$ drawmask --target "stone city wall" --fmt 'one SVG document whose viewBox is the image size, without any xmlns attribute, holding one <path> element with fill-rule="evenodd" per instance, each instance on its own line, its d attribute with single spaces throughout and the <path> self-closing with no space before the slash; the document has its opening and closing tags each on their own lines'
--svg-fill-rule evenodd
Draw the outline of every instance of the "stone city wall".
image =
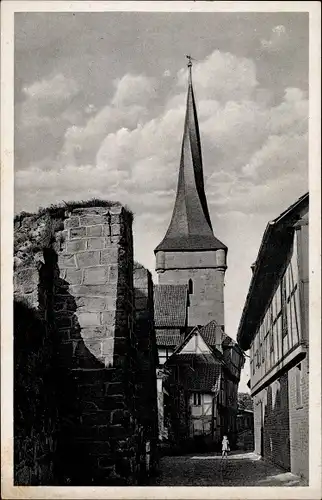
<svg viewBox="0 0 322 500">
<path fill-rule="evenodd" d="M 16 220 L 15 229 L 15 299 L 22 299 L 38 310 L 41 317 L 50 327 L 53 338 L 56 363 L 55 369 L 57 390 L 56 403 L 60 424 L 55 455 L 57 466 L 56 475 L 63 484 L 114 484 L 118 485 L 137 484 L 139 475 L 141 451 L 140 428 L 136 401 L 139 397 L 137 340 L 134 328 L 135 316 L 134 302 L 133 269 L 132 215 L 119 204 L 109 206 L 73 207 L 68 211 L 49 212 L 39 216 L 26 216 Z M 149 346 L 155 341 L 152 336 Z"/>
</svg>

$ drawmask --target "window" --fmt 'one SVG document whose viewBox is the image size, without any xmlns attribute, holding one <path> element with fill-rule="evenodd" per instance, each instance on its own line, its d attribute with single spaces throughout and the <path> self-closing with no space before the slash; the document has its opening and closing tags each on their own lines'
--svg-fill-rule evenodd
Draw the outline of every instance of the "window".
<svg viewBox="0 0 322 500">
<path fill-rule="evenodd" d="M 269 335 L 270 341 L 270 351 L 271 353 L 274 352 L 274 331 L 273 326 L 272 324 Z"/>
<path fill-rule="evenodd" d="M 163 365 L 169 358 L 172 354 L 173 352 L 173 348 L 172 348 L 163 347 L 158 349 L 159 365 Z"/>
<path fill-rule="evenodd" d="M 285 273 L 282 279 L 281 294 L 281 302 L 282 322 L 282 336 L 284 337 L 286 336 L 288 332 L 287 311 L 287 301 L 286 280 L 286 275 Z"/>
<path fill-rule="evenodd" d="M 189 294 L 193 294 L 193 283 L 192 279 L 189 279 L 188 284 L 188 290 Z"/>
<path fill-rule="evenodd" d="M 297 408 L 302 407 L 302 392 L 301 373 L 301 362 L 300 364 L 296 366 L 295 370 L 296 370 L 295 376 L 296 384 L 296 402 Z"/>
<path fill-rule="evenodd" d="M 193 402 L 194 406 L 201 406 L 201 393 L 193 393 Z"/>
</svg>

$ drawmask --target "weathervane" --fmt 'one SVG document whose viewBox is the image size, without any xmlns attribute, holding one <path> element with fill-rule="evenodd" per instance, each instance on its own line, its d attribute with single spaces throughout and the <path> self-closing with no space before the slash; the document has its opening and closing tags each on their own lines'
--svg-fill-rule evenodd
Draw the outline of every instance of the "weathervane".
<svg viewBox="0 0 322 500">
<path fill-rule="evenodd" d="M 187 63 L 188 68 L 191 68 L 192 66 L 192 60 L 196 60 L 190 55 L 186 55 L 186 57 L 188 60 L 188 65 Z"/>
</svg>

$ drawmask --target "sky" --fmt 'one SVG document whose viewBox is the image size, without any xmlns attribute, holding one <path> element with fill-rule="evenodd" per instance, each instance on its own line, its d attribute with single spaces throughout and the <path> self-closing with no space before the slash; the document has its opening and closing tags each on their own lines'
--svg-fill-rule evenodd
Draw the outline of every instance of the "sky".
<svg viewBox="0 0 322 500">
<path fill-rule="evenodd" d="M 186 53 L 194 56 L 193 81 L 200 127 L 206 194 L 215 235 L 228 246 L 228 265 L 225 284 L 225 326 L 227 334 L 235 338 L 251 277 L 250 265 L 255 261 L 266 224 L 308 190 L 308 15 L 304 13 L 184 13 L 118 12 L 90 13 L 15 13 L 15 211 L 33 211 L 53 203 L 97 197 L 124 203 L 134 212 L 134 258 L 150 269 L 156 282 L 154 249 L 163 237 L 168 226 L 174 202 L 179 165 L 187 86 Z M 247 390 L 249 367 L 246 362 L 239 390 Z"/>
</svg>

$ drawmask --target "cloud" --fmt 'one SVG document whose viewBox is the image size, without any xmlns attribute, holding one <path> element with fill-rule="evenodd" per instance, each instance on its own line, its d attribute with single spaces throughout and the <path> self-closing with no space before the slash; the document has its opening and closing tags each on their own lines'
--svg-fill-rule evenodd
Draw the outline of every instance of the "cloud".
<svg viewBox="0 0 322 500">
<path fill-rule="evenodd" d="M 241 99 L 246 99 L 251 97 L 258 84 L 256 76 L 256 69 L 254 61 L 250 59 L 238 57 L 231 53 L 227 53 L 216 50 L 202 61 L 198 62 L 193 65 L 193 80 L 197 91 L 197 95 L 200 100 L 205 98 L 222 101 L 237 101 Z M 187 69 L 178 72 L 178 84 L 186 88 L 187 76 Z"/>
<path fill-rule="evenodd" d="M 271 52 L 278 51 L 282 49 L 287 45 L 289 38 L 287 31 L 284 25 L 278 25 L 272 28 L 271 33 L 269 39 L 261 39 L 261 48 L 266 51 Z"/>
<path fill-rule="evenodd" d="M 145 105 L 148 100 L 156 96 L 155 82 L 153 78 L 150 78 L 143 75 L 138 75 L 126 74 L 120 79 L 115 81 L 116 92 L 112 100 L 112 105 L 117 106 L 127 106 L 135 104 L 136 105 Z"/>
<path fill-rule="evenodd" d="M 24 87 L 23 90 L 24 94 L 30 99 L 34 99 L 38 101 L 50 101 L 55 100 L 64 101 L 69 99 L 78 93 L 79 89 L 78 85 L 75 80 L 66 78 L 63 74 L 59 73 L 48 79 L 44 79 L 38 82 L 34 82 L 33 84 L 28 87 Z"/>
<path fill-rule="evenodd" d="M 176 190 L 186 99 L 186 69 L 177 74 L 177 81 L 163 100 L 156 99 L 155 80 L 144 75 L 126 74 L 116 82 L 114 95 L 99 109 L 92 108 L 89 115 L 85 105 L 82 120 L 65 128 L 60 151 L 52 160 L 52 174 L 50 170 L 50 154 L 45 161 L 33 161 L 27 174 L 16 176 L 17 190 L 27 189 L 28 183 L 34 186 L 34 203 L 42 197 L 47 200 L 71 198 L 95 196 L 116 199 L 129 205 L 140 219 L 147 212 L 153 217 L 162 213 L 162 230 L 166 228 L 166 219 L 170 217 Z M 216 51 L 193 66 L 193 79 L 196 92 L 203 153 L 207 195 L 210 207 L 215 217 L 230 211 L 250 214 L 255 210 L 266 210 L 270 201 L 265 199 L 265 193 L 280 193 L 283 186 L 293 183 L 304 190 L 307 174 L 307 97 L 299 88 L 286 87 L 283 100 L 272 107 L 267 88 L 258 89 L 255 61 Z M 67 84 L 57 94 L 67 95 Z M 52 118 L 50 127 L 56 122 Z"/>
</svg>

